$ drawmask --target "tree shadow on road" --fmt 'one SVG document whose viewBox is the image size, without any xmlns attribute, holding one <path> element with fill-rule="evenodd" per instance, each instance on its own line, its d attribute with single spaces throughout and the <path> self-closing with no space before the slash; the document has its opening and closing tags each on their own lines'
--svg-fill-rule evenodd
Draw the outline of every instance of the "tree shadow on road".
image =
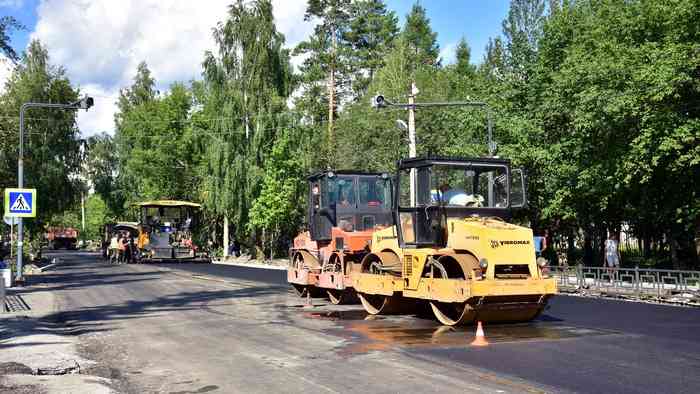
<svg viewBox="0 0 700 394">
<path fill-rule="evenodd" d="M 208 304 L 214 301 L 249 298 L 280 294 L 280 288 L 276 286 L 265 286 L 226 290 L 198 291 L 191 291 L 170 295 L 161 296 L 151 300 L 140 301 L 130 300 L 120 304 L 91 307 L 59 312 L 45 317 L 72 327 L 79 328 L 88 325 L 118 320 L 126 320 L 144 318 L 154 318 L 170 312 L 200 311 L 206 308 Z"/>
<path fill-rule="evenodd" d="M 175 272 L 159 267 L 151 267 L 146 271 L 134 270 L 138 266 L 108 264 L 102 261 L 75 261 L 72 256 L 64 260 L 55 272 L 51 271 L 29 277 L 30 286 L 17 290 L 18 295 L 43 292 L 52 292 L 58 295 L 68 291 L 70 295 L 62 304 L 66 309 L 37 318 L 22 319 L 18 317 L 6 321 L 17 320 L 15 328 L 21 325 L 23 329 L 13 329 L 9 326 L 0 328 L 0 345 L 9 339 L 44 333 L 70 336 L 109 331 L 119 329 L 119 321 L 159 317 L 171 313 L 184 313 L 200 311 L 210 311 L 216 301 L 230 301 L 283 294 L 286 286 L 264 284 L 233 288 L 222 288 L 218 283 L 215 289 L 208 289 L 209 284 L 205 284 L 205 291 L 193 290 L 202 288 L 202 280 L 194 282 L 186 272 Z M 88 306 L 81 306 L 81 297 L 85 297 L 93 303 Z M 115 296 L 110 298 L 109 294 L 113 287 Z M 184 288 L 178 293 L 178 286 Z M 95 307 L 95 303 L 105 303 Z"/>
<path fill-rule="evenodd" d="M 7 319 L 16 321 L 14 329 L 10 324 L 0 329 L 0 346 L 9 339 L 39 334 L 74 335 L 111 331 L 119 328 L 118 321 L 148 318 L 156 318 L 172 312 L 181 313 L 205 310 L 209 308 L 209 304 L 215 301 L 242 299 L 280 294 L 280 286 L 262 286 L 227 290 L 191 291 L 162 296 L 149 300 L 130 300 L 119 304 L 94 306 L 56 312 L 37 319 Z M 129 282 L 137 282 L 141 280 L 137 279 Z"/>
<path fill-rule="evenodd" d="M 140 282 L 160 279 L 159 273 L 149 272 L 132 272 L 110 273 L 98 273 L 82 270 L 81 272 L 75 273 L 67 273 L 63 272 L 54 274 L 46 274 L 32 276 L 28 277 L 28 281 L 34 287 L 26 287 L 21 290 L 21 294 L 26 294 L 36 292 L 69 290 L 68 289 L 90 288 L 98 286 L 106 286 L 121 285 L 133 282 Z"/>
</svg>

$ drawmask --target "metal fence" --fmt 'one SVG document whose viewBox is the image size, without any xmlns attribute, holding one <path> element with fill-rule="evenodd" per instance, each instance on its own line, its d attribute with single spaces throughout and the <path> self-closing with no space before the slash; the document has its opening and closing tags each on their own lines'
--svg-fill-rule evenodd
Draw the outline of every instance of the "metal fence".
<svg viewBox="0 0 700 394">
<path fill-rule="evenodd" d="M 700 271 L 666 270 L 657 269 L 588 267 L 579 265 L 575 266 L 550 266 L 550 272 L 557 280 L 559 288 L 563 291 L 594 291 L 602 293 L 631 296 L 638 298 L 652 298 L 661 299 L 678 295 L 693 296 L 697 297 L 700 292 Z"/>
</svg>

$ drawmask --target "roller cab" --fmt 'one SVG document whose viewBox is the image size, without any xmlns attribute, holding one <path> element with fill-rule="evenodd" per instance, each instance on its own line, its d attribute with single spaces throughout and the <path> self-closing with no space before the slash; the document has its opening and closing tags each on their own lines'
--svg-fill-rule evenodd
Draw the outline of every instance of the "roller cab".
<svg viewBox="0 0 700 394">
<path fill-rule="evenodd" d="M 308 230 L 301 233 L 294 239 L 294 244 L 290 251 L 290 264 L 288 268 L 288 281 L 300 295 L 305 296 L 307 291 L 316 296 L 328 296 L 332 303 L 342 303 L 351 298 L 349 273 L 358 267 L 362 259 L 369 251 L 372 233 L 378 229 L 390 226 L 393 219 L 391 208 L 391 179 L 387 174 L 350 171 L 328 171 L 308 177 L 309 186 Z"/>
<path fill-rule="evenodd" d="M 512 210 L 524 206 L 526 199 L 523 174 L 518 170 L 512 172 L 508 160 L 495 159 L 429 158 L 401 160 L 396 180 L 394 206 L 395 227 L 376 232 L 373 236 L 372 252 L 363 259 L 360 272 L 353 275 L 352 282 L 368 312 L 384 313 L 382 307 L 387 299 L 419 299 L 428 302 L 438 320 L 447 325 L 469 323 L 477 319 L 495 321 L 525 321 L 536 317 L 544 308 L 548 299 L 556 292 L 555 280 L 544 275 L 535 258 L 532 230 L 510 223 Z"/>
</svg>

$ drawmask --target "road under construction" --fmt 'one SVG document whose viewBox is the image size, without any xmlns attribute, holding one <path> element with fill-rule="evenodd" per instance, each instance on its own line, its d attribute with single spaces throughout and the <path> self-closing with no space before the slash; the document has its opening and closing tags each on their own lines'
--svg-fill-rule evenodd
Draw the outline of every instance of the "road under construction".
<svg viewBox="0 0 700 394">
<path fill-rule="evenodd" d="M 179 264 L 109 265 L 96 253 L 59 251 L 60 266 L 31 279 L 33 284 L 25 291 L 50 293 L 58 310 L 46 317 L 35 329 L 43 333 L 63 327 L 67 335 L 80 341 L 83 356 L 97 363 L 88 370 L 112 379 L 120 392 L 366 392 L 391 393 L 400 391 L 453 393 L 476 392 L 605 392 L 628 393 L 695 392 L 700 388 L 700 335 L 700 310 L 694 308 L 556 295 L 536 319 L 522 323 L 486 323 L 483 327 L 489 346 L 470 346 L 475 336 L 475 326 L 444 326 L 432 314 L 370 315 L 358 304 L 335 305 L 325 298 L 312 298 L 310 306 L 289 287 L 286 270 L 214 264 Z"/>
</svg>

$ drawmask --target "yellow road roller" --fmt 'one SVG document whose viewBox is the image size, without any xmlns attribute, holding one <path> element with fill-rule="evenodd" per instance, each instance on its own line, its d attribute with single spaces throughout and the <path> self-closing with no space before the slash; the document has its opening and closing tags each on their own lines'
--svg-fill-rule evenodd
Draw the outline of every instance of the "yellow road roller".
<svg viewBox="0 0 700 394">
<path fill-rule="evenodd" d="M 430 157 L 399 160 L 392 205 L 394 226 L 373 233 L 370 251 L 361 261 L 361 270 L 352 273 L 351 280 L 366 311 L 371 314 L 403 313 L 418 305 L 427 303 L 437 319 L 444 325 L 470 324 L 478 320 L 486 322 L 518 322 L 532 320 L 543 311 L 550 297 L 557 293 L 556 282 L 546 274 L 546 259 L 536 259 L 532 229 L 510 223 L 513 210 L 524 207 L 526 202 L 524 175 L 520 169 L 512 169 L 509 160 L 494 158 L 474 158 Z"/>
</svg>

